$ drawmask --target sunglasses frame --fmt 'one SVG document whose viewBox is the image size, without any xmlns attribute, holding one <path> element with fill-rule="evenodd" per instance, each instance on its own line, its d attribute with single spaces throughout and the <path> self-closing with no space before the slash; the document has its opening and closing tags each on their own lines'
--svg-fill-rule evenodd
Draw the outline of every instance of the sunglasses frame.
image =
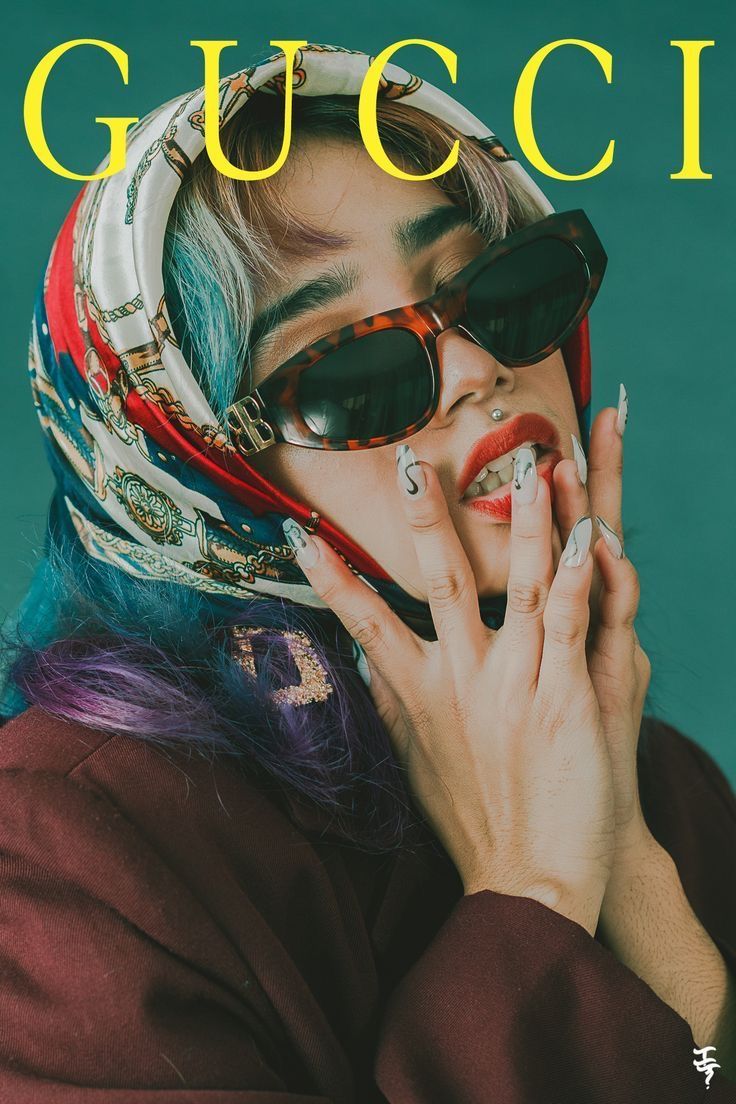
<svg viewBox="0 0 736 1104">
<path fill-rule="evenodd" d="M 441 386 L 441 366 L 436 347 L 437 339 L 446 329 L 456 329 L 508 366 L 518 367 L 538 363 L 559 348 L 587 314 L 598 292 L 607 265 L 607 255 L 591 223 L 582 208 L 569 211 L 553 213 L 518 230 L 490 246 L 432 295 L 413 304 L 372 315 L 342 327 L 312 343 L 277 367 L 253 391 L 227 408 L 226 415 L 234 443 L 242 455 L 249 456 L 281 441 L 315 449 L 343 451 L 378 447 L 400 441 L 416 433 L 430 421 L 437 409 Z M 394 434 L 365 438 L 336 439 L 317 435 L 306 423 L 297 405 L 299 375 L 327 355 L 369 334 L 388 329 L 403 329 L 412 333 L 422 348 L 432 380 L 431 400 L 419 419 Z M 558 337 L 531 357 L 521 359 L 498 356 L 487 340 L 473 333 L 465 314 L 468 291 L 477 276 L 489 266 L 531 242 L 547 237 L 558 238 L 580 255 L 587 273 L 587 288 L 574 315 Z"/>
</svg>

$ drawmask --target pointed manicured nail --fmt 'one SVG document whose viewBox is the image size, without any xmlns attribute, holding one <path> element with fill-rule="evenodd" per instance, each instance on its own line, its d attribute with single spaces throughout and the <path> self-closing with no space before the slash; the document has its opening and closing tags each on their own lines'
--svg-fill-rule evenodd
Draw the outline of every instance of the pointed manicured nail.
<svg viewBox="0 0 736 1104">
<path fill-rule="evenodd" d="M 601 534 L 608 548 L 617 559 L 623 558 L 623 546 L 615 531 L 606 523 L 602 517 L 596 514 L 596 520 L 599 526 Z"/>
<path fill-rule="evenodd" d="M 406 444 L 399 444 L 396 449 L 397 476 L 399 485 L 403 493 L 409 497 L 420 497 L 426 491 L 426 477 L 411 448 Z"/>
<path fill-rule="evenodd" d="M 307 532 L 295 519 L 289 517 L 281 524 L 286 539 L 293 551 L 300 566 L 308 568 L 314 566 L 319 556 L 319 549 L 317 544 Z"/>
<path fill-rule="evenodd" d="M 533 503 L 537 497 L 538 479 L 534 451 L 528 447 L 523 447 L 518 450 L 514 461 L 513 494 L 516 502 L 523 504 Z"/>
<path fill-rule="evenodd" d="M 579 441 L 575 435 L 571 433 L 574 457 L 576 464 L 579 478 L 581 485 L 585 485 L 587 481 L 587 460 Z"/>
<path fill-rule="evenodd" d="M 575 524 L 569 535 L 562 557 L 562 561 L 565 566 L 574 567 L 580 566 L 585 560 L 589 549 L 592 533 L 592 520 L 589 515 L 584 515 Z"/>
<path fill-rule="evenodd" d="M 353 657 L 355 661 L 357 670 L 365 685 L 369 687 L 371 683 L 371 676 L 365 652 L 361 645 L 355 640 L 353 640 Z"/>
<path fill-rule="evenodd" d="M 623 437 L 628 417 L 628 395 L 622 382 L 620 384 L 615 426 L 616 430 L 620 437 Z"/>
</svg>

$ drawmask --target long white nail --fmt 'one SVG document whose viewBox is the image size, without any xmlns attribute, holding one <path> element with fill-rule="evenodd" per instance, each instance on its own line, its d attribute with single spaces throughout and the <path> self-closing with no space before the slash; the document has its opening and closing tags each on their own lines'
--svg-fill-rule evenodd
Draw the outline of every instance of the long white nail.
<svg viewBox="0 0 736 1104">
<path fill-rule="evenodd" d="M 369 687 L 371 683 L 371 676 L 365 652 L 361 645 L 355 640 L 353 640 L 353 657 L 355 661 L 357 670 L 365 685 Z"/>
<path fill-rule="evenodd" d="M 607 546 L 615 557 L 619 559 L 623 558 L 623 547 L 615 531 L 606 523 L 602 517 L 596 514 L 596 520 L 599 526 L 601 534 Z"/>
<path fill-rule="evenodd" d="M 517 452 L 514 462 L 513 489 L 515 499 L 518 503 L 527 504 L 534 502 L 537 496 L 538 484 L 538 478 L 535 460 L 535 455 L 532 449 L 528 447 L 522 447 Z"/>
<path fill-rule="evenodd" d="M 397 478 L 401 489 L 407 497 L 420 497 L 426 491 L 426 478 L 423 470 L 418 462 L 414 453 L 409 445 L 402 443 L 396 447 Z"/>
<path fill-rule="evenodd" d="M 592 533 L 592 518 L 588 515 L 584 515 L 575 524 L 569 535 L 562 557 L 562 561 L 565 566 L 572 567 L 580 566 L 585 561 L 590 544 Z"/>
<path fill-rule="evenodd" d="M 615 426 L 616 430 L 620 437 L 623 437 L 628 417 L 628 395 L 622 382 L 620 384 Z"/>
<path fill-rule="evenodd" d="M 314 566 L 319 557 L 319 549 L 317 544 L 306 530 L 293 518 L 287 517 L 281 525 L 286 539 L 293 551 L 300 566 L 308 568 Z"/>
<path fill-rule="evenodd" d="M 575 435 L 571 433 L 574 457 L 576 464 L 581 485 L 585 485 L 587 481 L 587 460 L 579 441 Z"/>
</svg>

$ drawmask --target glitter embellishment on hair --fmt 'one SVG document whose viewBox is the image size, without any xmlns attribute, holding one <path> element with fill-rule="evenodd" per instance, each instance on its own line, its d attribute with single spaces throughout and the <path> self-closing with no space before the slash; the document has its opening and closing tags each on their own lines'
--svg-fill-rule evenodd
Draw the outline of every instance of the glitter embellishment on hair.
<svg viewBox="0 0 736 1104">
<path fill-rule="evenodd" d="M 317 656 L 306 633 L 296 630 L 283 632 L 282 637 L 286 642 L 288 649 L 300 676 L 301 682 L 271 692 L 271 698 L 276 704 L 296 706 L 325 701 L 335 688 L 329 680 L 327 672 Z M 250 676 L 256 678 L 256 670 L 251 638 L 267 630 L 260 627 L 250 627 L 234 626 L 232 632 L 235 648 L 235 657 Z"/>
</svg>

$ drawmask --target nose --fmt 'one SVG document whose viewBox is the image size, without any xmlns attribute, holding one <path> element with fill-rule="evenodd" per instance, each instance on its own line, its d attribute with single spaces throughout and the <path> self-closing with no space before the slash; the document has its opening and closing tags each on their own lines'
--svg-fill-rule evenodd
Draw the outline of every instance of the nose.
<svg viewBox="0 0 736 1104">
<path fill-rule="evenodd" d="M 477 343 L 471 335 L 454 327 L 443 332 L 437 339 L 437 353 L 440 364 L 441 387 L 438 407 L 430 425 L 437 428 L 453 418 L 461 403 L 487 405 L 493 397 L 513 392 L 515 385 L 515 369 L 502 364 L 490 353 Z"/>
</svg>

